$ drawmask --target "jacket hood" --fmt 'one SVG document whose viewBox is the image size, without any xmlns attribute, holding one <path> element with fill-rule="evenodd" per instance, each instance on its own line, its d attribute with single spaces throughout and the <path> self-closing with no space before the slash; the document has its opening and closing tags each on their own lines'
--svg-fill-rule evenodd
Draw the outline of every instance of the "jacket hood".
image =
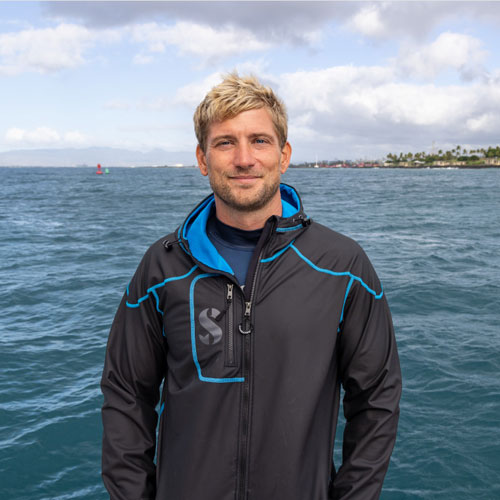
<svg viewBox="0 0 500 500">
<path fill-rule="evenodd" d="M 178 237 L 185 249 L 194 259 L 210 268 L 234 275 L 233 271 L 229 265 L 217 251 L 206 233 L 207 222 L 215 205 L 215 200 L 213 192 L 199 203 L 189 215 L 179 229 Z M 282 213 L 281 217 L 273 216 L 277 221 L 275 231 L 282 234 L 290 233 L 303 228 L 303 221 L 308 220 L 303 211 L 301 200 L 296 190 L 291 186 L 284 184 L 280 184 L 280 188 L 282 208 Z"/>
</svg>

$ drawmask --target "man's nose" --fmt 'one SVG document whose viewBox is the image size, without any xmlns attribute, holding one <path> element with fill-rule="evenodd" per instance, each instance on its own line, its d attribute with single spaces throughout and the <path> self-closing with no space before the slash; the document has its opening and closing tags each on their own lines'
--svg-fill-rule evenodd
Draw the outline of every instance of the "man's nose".
<svg viewBox="0 0 500 500">
<path fill-rule="evenodd" d="M 255 159 L 252 151 L 251 144 L 247 143 L 239 143 L 235 149 L 235 165 L 241 167 L 249 167 L 253 166 Z"/>
</svg>

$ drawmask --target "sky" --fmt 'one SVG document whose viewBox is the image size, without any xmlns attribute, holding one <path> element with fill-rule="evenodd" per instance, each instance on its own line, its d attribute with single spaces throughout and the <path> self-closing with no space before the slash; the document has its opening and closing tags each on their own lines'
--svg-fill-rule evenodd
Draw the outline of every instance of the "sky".
<svg viewBox="0 0 500 500">
<path fill-rule="evenodd" d="M 109 147 L 146 152 L 158 149 L 167 152 L 168 161 L 175 163 L 177 157 L 194 164 L 195 141 L 192 119 L 194 110 L 207 91 L 230 71 L 255 75 L 265 84 L 271 86 L 287 105 L 289 119 L 289 140 L 293 149 L 292 162 L 343 159 L 362 160 L 383 158 L 389 153 L 447 150 L 459 145 L 471 150 L 500 144 L 500 2 L 465 1 L 353 2 L 322 1 L 182 2 L 35 2 L 1 1 L 0 6 L 0 153 L 12 150 Z M 165 158 L 157 151 L 159 163 Z"/>
</svg>

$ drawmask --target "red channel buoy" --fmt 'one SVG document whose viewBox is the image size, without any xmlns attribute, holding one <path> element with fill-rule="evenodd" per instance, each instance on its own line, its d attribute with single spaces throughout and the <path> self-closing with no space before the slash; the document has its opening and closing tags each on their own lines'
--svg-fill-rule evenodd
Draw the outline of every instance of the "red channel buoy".
<svg viewBox="0 0 500 500">
<path fill-rule="evenodd" d="M 101 165 L 99 164 L 98 163 L 97 168 L 96 174 L 103 174 L 103 171 L 101 169 Z"/>
</svg>

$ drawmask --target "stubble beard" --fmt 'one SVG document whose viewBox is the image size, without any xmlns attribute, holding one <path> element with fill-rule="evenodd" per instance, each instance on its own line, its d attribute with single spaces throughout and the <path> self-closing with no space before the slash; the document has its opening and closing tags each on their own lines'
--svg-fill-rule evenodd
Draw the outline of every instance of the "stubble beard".
<svg viewBox="0 0 500 500">
<path fill-rule="evenodd" d="M 237 211 L 247 213 L 259 210 L 266 206 L 274 197 L 279 190 L 280 182 L 280 178 L 278 175 L 272 182 L 264 183 L 258 191 L 250 197 L 244 196 L 238 197 L 238 192 L 245 195 L 245 190 L 233 190 L 228 182 L 221 182 L 211 177 L 209 179 L 211 187 L 215 195 L 229 207 Z"/>
</svg>

